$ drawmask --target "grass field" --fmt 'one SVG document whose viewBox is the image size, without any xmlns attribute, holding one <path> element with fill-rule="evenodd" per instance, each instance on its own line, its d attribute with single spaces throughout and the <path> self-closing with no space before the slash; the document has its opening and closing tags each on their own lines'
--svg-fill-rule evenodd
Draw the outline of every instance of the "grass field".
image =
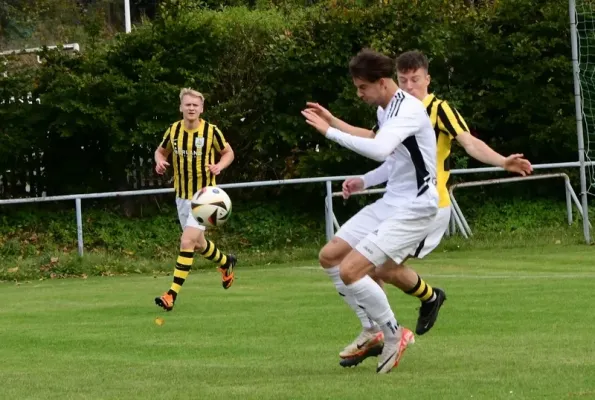
<svg viewBox="0 0 595 400">
<path fill-rule="evenodd" d="M 595 252 L 592 246 L 552 246 L 535 248 L 440 252 L 414 264 L 429 283 L 445 288 L 448 298 L 435 328 L 408 349 L 399 367 L 386 376 L 375 375 L 375 359 L 369 359 L 354 370 L 339 367 L 338 353 L 359 331 L 358 321 L 336 293 L 327 276 L 316 267 L 316 260 L 296 264 L 238 268 L 236 284 L 228 291 L 221 289 L 217 271 L 199 271 L 191 274 L 172 313 L 163 313 L 153 303 L 153 298 L 169 286 L 170 277 L 137 276 L 35 281 L 17 286 L 9 283 L 0 284 L 0 295 L 5 301 L 0 313 L 2 399 L 375 399 L 538 399 L 595 398 L 595 313 L 592 305 L 595 298 Z M 391 287 L 387 293 L 400 322 L 414 328 L 418 302 Z M 157 327 L 153 319 L 164 316 L 165 324 Z"/>
</svg>

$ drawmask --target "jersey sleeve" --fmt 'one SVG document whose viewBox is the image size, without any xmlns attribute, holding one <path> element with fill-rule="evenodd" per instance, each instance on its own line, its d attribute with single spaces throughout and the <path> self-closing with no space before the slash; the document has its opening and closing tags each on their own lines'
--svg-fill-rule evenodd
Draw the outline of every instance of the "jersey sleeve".
<svg viewBox="0 0 595 400">
<path fill-rule="evenodd" d="M 160 148 L 162 148 L 168 151 L 172 151 L 173 147 L 172 145 L 170 133 L 171 133 L 171 125 L 166 131 L 160 144 Z"/>
<path fill-rule="evenodd" d="M 466 123 L 460 114 L 456 109 L 451 107 L 445 100 L 439 104 L 437 114 L 438 119 L 437 121 L 439 130 L 446 133 L 452 138 L 454 138 L 458 135 L 470 131 Z"/>
<path fill-rule="evenodd" d="M 415 115 L 407 114 L 405 115 L 393 118 L 384 123 L 374 138 L 364 138 L 351 135 L 332 127 L 327 130 L 327 138 L 359 154 L 374 160 L 382 162 L 408 137 L 415 134 L 420 128 L 419 122 Z"/>
<path fill-rule="evenodd" d="M 220 153 L 227 146 L 227 142 L 223 134 L 219 128 L 215 126 L 213 128 L 213 144 L 217 152 Z"/>
<path fill-rule="evenodd" d="M 390 164 L 391 162 L 389 158 L 377 168 L 369 172 L 362 176 L 364 183 L 364 189 L 378 185 L 387 181 L 389 176 L 390 170 Z"/>
</svg>

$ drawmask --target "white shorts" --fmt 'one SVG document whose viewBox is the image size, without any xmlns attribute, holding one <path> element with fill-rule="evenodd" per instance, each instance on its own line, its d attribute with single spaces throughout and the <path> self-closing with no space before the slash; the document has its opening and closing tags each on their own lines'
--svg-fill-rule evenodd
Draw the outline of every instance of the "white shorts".
<svg viewBox="0 0 595 400">
<path fill-rule="evenodd" d="M 365 207 L 352 217 L 341 227 L 336 236 L 344 240 L 369 260 L 374 266 L 380 266 L 390 258 L 400 265 L 406 258 L 415 254 L 429 234 L 436 216 L 437 209 L 432 207 L 427 208 L 424 212 L 412 212 L 401 207 L 389 205 L 381 199 Z"/>
<path fill-rule="evenodd" d="M 438 208 L 438 212 L 427 237 L 413 255 L 415 258 L 423 258 L 436 248 L 440 244 L 441 240 L 449 226 L 451 214 L 451 206 Z"/>
<path fill-rule="evenodd" d="M 191 227 L 199 229 L 205 231 L 206 227 L 198 223 L 196 219 L 192 216 L 191 211 L 191 204 L 190 200 L 180 198 L 176 197 L 176 202 L 179 220 L 183 230 L 187 227 Z"/>
</svg>

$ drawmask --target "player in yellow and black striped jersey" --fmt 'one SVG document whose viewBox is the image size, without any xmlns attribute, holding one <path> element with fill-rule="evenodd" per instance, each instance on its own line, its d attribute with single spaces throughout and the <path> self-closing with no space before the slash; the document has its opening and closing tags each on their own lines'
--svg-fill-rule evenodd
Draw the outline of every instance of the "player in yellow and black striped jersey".
<svg viewBox="0 0 595 400">
<path fill-rule="evenodd" d="M 477 160 L 524 176 L 532 172 L 531 162 L 523 158 L 523 154 L 515 154 L 505 157 L 496 152 L 481 140 L 471 135 L 467 124 L 459 112 L 446 101 L 427 91 L 430 83 L 429 62 L 425 55 L 418 51 L 407 51 L 396 59 L 398 84 L 403 90 L 422 101 L 436 133 L 437 145 L 437 187 L 439 194 L 439 210 L 434 225 L 423 246 L 412 256 L 422 258 L 437 247 L 448 227 L 450 219 L 450 200 L 447 183 L 449 179 L 452 141 L 456 140 L 470 156 Z M 434 289 L 429 285 L 411 268 L 385 268 L 378 277 L 383 280 L 395 284 L 408 294 L 418 297 L 422 302 L 416 332 L 422 334 L 430 330 L 436 321 L 440 307 L 446 298 L 444 291 L 438 288 Z"/>
<path fill-rule="evenodd" d="M 190 129 L 186 127 L 183 120 L 173 123 L 167 130 L 159 147 L 173 153 L 174 185 L 177 197 L 181 199 L 189 199 L 204 186 L 216 186 L 216 175 L 207 167 L 215 164 L 215 154 L 220 154 L 226 149 L 227 143 L 221 131 L 215 126 L 204 120 L 200 119 L 196 128 Z"/>
<path fill-rule="evenodd" d="M 173 282 L 169 291 L 154 299 L 156 304 L 168 311 L 172 310 L 178 294 L 188 275 L 192 265 L 195 251 L 199 252 L 203 257 L 216 263 L 222 275 L 222 285 L 226 290 L 234 283 L 234 270 L 237 260 L 233 254 L 225 254 L 218 249 L 212 241 L 206 239 L 204 235 L 205 227 L 199 224 L 191 214 L 190 200 L 194 194 L 204 187 L 216 185 L 216 176 L 233 162 L 234 152 L 222 133 L 215 125 L 211 124 L 200 117 L 204 107 L 204 95 L 194 90 L 185 88 L 180 91 L 180 111 L 183 115 L 183 119 L 175 122 L 167 129 L 155 153 L 156 171 L 161 176 L 169 166 L 168 157 L 172 155 L 175 193 L 179 219 L 183 230 L 180 246 L 180 250 L 174 272 Z M 216 162 L 217 155 L 221 158 Z"/>
<path fill-rule="evenodd" d="M 457 138 L 458 135 L 465 135 L 469 130 L 468 126 L 458 111 L 450 106 L 446 101 L 439 99 L 433 94 L 429 94 L 423 98 L 423 102 L 436 133 L 437 141 L 437 187 L 440 196 L 439 201 L 439 208 L 450 206 L 450 198 L 448 193 L 447 184 L 450 176 L 451 162 L 451 148 L 452 140 Z"/>
</svg>

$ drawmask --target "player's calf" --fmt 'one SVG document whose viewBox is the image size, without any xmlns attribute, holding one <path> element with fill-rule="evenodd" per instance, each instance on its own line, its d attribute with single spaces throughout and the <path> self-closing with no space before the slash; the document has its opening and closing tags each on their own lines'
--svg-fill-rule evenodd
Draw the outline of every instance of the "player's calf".
<svg viewBox="0 0 595 400">
<path fill-rule="evenodd" d="M 170 311 L 173 309 L 176 298 L 188 276 L 192 267 L 194 251 L 192 247 L 188 248 L 182 247 L 177 258 L 176 265 L 174 271 L 173 281 L 169 290 L 161 296 L 155 298 L 155 303 L 166 311 Z"/>
<path fill-rule="evenodd" d="M 420 308 L 419 315 L 416 327 L 416 334 L 422 335 L 428 332 L 434 325 L 438 317 L 439 310 L 446 299 L 446 296 L 443 290 L 439 288 L 434 288 L 426 282 L 413 270 L 403 265 L 386 265 L 378 270 L 379 277 L 385 281 L 397 286 L 407 294 L 418 298 L 422 304 Z"/>
</svg>

